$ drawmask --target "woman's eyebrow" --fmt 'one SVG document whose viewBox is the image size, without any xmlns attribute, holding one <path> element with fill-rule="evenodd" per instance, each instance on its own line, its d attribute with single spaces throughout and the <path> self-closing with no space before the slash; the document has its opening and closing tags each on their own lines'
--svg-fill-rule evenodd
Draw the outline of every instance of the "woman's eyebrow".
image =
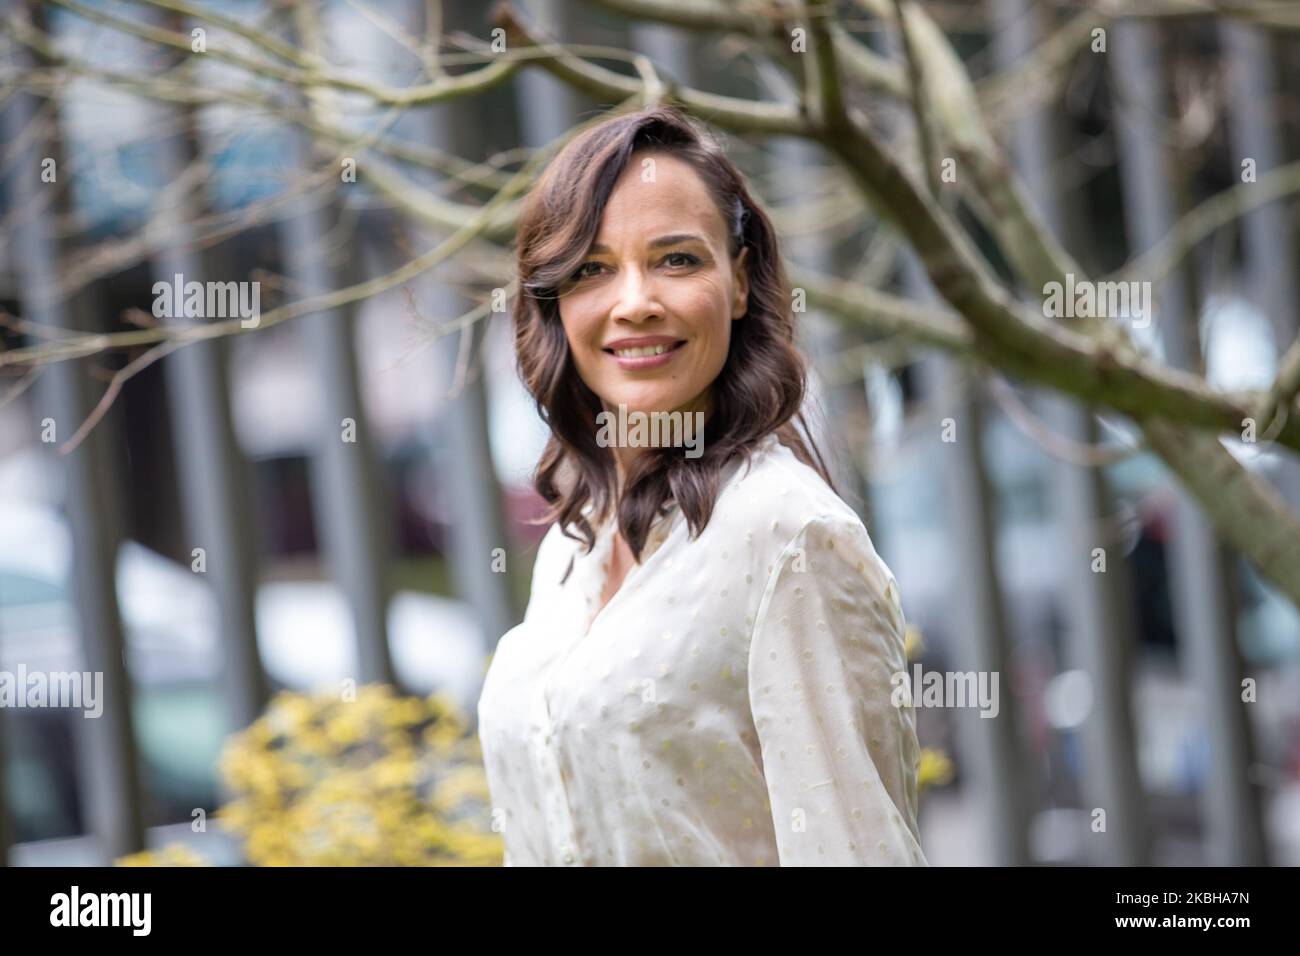
<svg viewBox="0 0 1300 956">
<path fill-rule="evenodd" d="M 675 233 L 658 237 L 649 243 L 650 248 L 655 249 L 690 242 L 697 242 L 703 244 L 707 244 L 706 240 L 699 235 L 687 233 Z M 609 254 L 609 248 L 601 243 L 594 243 L 590 248 L 589 253 L 594 255 Z"/>
</svg>

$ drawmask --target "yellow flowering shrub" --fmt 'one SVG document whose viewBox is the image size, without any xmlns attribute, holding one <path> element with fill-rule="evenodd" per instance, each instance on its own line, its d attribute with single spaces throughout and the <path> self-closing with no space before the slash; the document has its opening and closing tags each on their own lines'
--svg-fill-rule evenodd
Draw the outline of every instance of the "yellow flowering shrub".
<svg viewBox="0 0 1300 956">
<path fill-rule="evenodd" d="M 118 858 L 114 864 L 118 866 L 153 867 L 169 867 L 173 866 L 198 867 L 207 865 L 201 856 L 183 844 L 172 844 L 159 850 L 143 851 Z"/>
<path fill-rule="evenodd" d="M 948 755 L 939 748 L 923 747 L 920 755 L 917 784 L 918 797 L 929 788 L 943 786 L 951 782 L 954 775 L 954 767 Z M 905 657 L 910 662 L 918 656 L 923 649 L 923 640 L 921 631 L 909 623 L 905 631 Z"/>
<path fill-rule="evenodd" d="M 944 786 L 953 780 L 953 765 L 946 753 L 937 748 L 923 747 L 920 755 L 917 785 L 918 795 L 930 787 Z"/>
<path fill-rule="evenodd" d="M 398 696 L 386 685 L 361 686 L 352 700 L 336 694 L 305 695 L 283 691 L 260 719 L 228 741 L 220 760 L 220 773 L 233 799 L 215 815 L 218 824 L 240 837 L 247 860 L 254 865 L 493 865 L 501 863 L 503 847 L 499 835 L 490 831 L 487 787 L 476 736 L 466 735 L 466 723 L 451 702 L 438 694 L 425 699 Z M 163 849 L 132 854 L 114 861 L 121 866 L 202 866 L 204 860 L 184 845 L 174 844 Z"/>
<path fill-rule="evenodd" d="M 489 798 L 477 737 L 468 734 L 465 719 L 443 694 L 420 698 L 398 696 L 387 684 L 359 687 L 353 700 L 334 694 L 279 693 L 261 719 L 228 741 L 219 763 L 223 779 L 234 798 L 216 814 L 219 824 L 242 839 L 246 858 L 254 865 L 341 866 L 500 865 L 504 848 L 500 837 L 491 831 Z"/>
</svg>

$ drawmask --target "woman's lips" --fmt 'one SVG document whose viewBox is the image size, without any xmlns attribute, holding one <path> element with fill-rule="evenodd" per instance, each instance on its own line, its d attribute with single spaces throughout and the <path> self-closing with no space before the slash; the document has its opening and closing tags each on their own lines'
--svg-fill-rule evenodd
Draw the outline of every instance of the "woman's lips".
<svg viewBox="0 0 1300 956">
<path fill-rule="evenodd" d="M 682 340 L 671 346 L 668 351 L 655 355 L 633 356 L 618 356 L 611 350 L 606 350 L 608 355 L 625 370 L 639 370 L 657 367 L 666 364 L 674 359 L 676 355 L 686 343 Z"/>
</svg>

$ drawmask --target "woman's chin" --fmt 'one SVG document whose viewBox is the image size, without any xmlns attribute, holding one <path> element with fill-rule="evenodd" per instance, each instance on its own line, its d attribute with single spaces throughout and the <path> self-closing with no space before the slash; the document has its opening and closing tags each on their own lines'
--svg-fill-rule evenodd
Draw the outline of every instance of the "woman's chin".
<svg viewBox="0 0 1300 956">
<path fill-rule="evenodd" d="M 648 398 L 644 396 L 625 396 L 615 401 L 606 403 L 606 407 L 617 415 L 620 405 L 625 409 L 627 414 L 637 413 L 641 415 L 649 415 L 668 412 L 678 407 L 680 403 L 674 403 L 673 401 L 656 397 Z"/>
</svg>

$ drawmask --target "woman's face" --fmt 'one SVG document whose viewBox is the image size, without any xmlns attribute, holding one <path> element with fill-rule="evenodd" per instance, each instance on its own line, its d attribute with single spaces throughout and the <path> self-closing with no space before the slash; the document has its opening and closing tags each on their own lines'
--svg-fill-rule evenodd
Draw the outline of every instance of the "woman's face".
<svg viewBox="0 0 1300 956">
<path fill-rule="evenodd" d="M 575 364 L 585 384 L 615 413 L 621 403 L 630 411 L 709 411 L 709 388 L 722 370 L 728 354 L 732 322 L 746 314 L 748 291 L 744 248 L 734 260 L 728 254 L 727 228 L 702 179 L 689 164 L 668 154 L 637 152 L 614 187 L 591 249 L 569 284 L 560 290 L 559 312 Z"/>
</svg>

